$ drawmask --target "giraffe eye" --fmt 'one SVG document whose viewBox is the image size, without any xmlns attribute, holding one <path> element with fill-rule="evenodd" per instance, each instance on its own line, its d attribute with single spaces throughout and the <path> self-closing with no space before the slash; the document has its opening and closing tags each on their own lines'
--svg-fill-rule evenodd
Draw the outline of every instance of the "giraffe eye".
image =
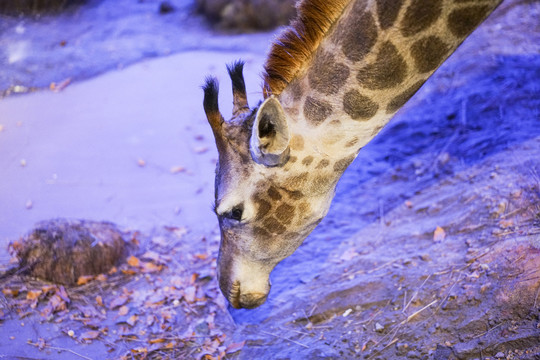
<svg viewBox="0 0 540 360">
<path fill-rule="evenodd" d="M 241 221 L 243 213 L 243 207 L 241 206 L 237 206 L 233 208 L 230 213 L 230 218 L 234 220 Z"/>
</svg>

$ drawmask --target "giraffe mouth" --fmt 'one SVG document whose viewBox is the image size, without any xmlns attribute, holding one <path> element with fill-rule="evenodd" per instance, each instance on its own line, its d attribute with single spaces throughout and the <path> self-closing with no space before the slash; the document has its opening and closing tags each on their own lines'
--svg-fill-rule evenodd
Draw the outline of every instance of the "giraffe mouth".
<svg viewBox="0 0 540 360">
<path fill-rule="evenodd" d="M 236 309 L 240 309 L 242 308 L 249 309 L 253 309 L 263 304 L 267 300 L 268 293 L 259 293 L 257 292 L 253 293 L 249 293 L 241 294 L 240 281 L 236 281 L 232 284 L 228 299 L 232 307 Z"/>
</svg>

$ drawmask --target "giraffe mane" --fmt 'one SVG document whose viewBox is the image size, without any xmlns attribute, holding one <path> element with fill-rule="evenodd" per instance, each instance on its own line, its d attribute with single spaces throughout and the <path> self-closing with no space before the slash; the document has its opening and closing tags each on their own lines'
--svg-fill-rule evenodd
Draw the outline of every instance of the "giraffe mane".
<svg viewBox="0 0 540 360">
<path fill-rule="evenodd" d="M 265 64 L 263 76 L 264 81 L 263 88 L 264 96 L 279 95 L 297 75 L 317 49 L 322 39 L 341 14 L 349 1 L 345 0 L 330 1 L 326 0 L 301 0 L 296 4 L 297 10 L 297 16 L 291 23 L 277 38 L 272 45 Z"/>
</svg>

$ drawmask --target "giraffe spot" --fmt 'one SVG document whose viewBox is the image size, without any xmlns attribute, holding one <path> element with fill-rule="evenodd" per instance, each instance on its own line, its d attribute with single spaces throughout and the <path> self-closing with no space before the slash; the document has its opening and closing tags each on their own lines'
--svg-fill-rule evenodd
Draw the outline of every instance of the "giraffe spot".
<svg viewBox="0 0 540 360">
<path fill-rule="evenodd" d="M 436 36 L 428 36 L 418 40 L 412 44 L 410 52 L 415 62 L 415 66 L 420 73 L 426 73 L 435 70 L 443 61 L 446 58 L 449 51 L 449 46 Z"/>
<path fill-rule="evenodd" d="M 333 170 L 334 168 L 334 171 L 339 173 L 345 171 L 345 170 L 352 162 L 355 158 L 355 156 L 348 156 L 348 157 L 338 160 L 334 165 Z"/>
<path fill-rule="evenodd" d="M 448 26 L 452 34 L 459 38 L 463 38 L 475 29 L 484 19 L 489 13 L 491 7 L 487 6 L 475 5 L 477 6 L 469 6 L 462 8 L 453 10 L 448 17 Z"/>
<path fill-rule="evenodd" d="M 402 83 L 405 77 L 407 69 L 406 63 L 396 48 L 391 42 L 387 41 L 382 44 L 374 63 L 366 66 L 364 68 L 360 69 L 357 75 L 357 79 L 362 86 L 374 90 L 390 88 Z"/>
<path fill-rule="evenodd" d="M 297 161 L 297 157 L 295 156 L 290 156 L 288 162 L 291 163 L 295 163 Z"/>
<path fill-rule="evenodd" d="M 316 169 L 322 169 L 327 167 L 330 163 L 331 162 L 327 159 L 323 159 L 317 164 Z"/>
<path fill-rule="evenodd" d="M 313 162 L 314 158 L 313 156 L 308 156 L 306 157 L 302 160 L 302 164 L 306 166 L 308 166 Z"/>
<path fill-rule="evenodd" d="M 442 10 L 442 0 L 431 0 L 427 1 L 423 0 L 413 0 L 406 11 L 401 24 L 401 33 L 406 37 L 414 35 L 426 29 L 436 21 L 440 17 Z"/>
<path fill-rule="evenodd" d="M 300 151 L 302 151 L 304 148 L 304 138 L 300 135 L 297 134 L 293 135 L 290 141 L 290 146 L 291 150 Z"/>
<path fill-rule="evenodd" d="M 306 119 L 315 125 L 319 125 L 331 114 L 333 110 L 331 104 L 325 101 L 319 100 L 309 96 L 306 99 L 304 106 L 304 115 Z"/>
<path fill-rule="evenodd" d="M 287 89 L 292 95 L 293 100 L 296 102 L 300 100 L 302 98 L 304 91 L 299 81 L 295 80 L 297 81 L 292 81 L 287 87 Z"/>
<path fill-rule="evenodd" d="M 378 33 L 377 27 L 374 18 L 368 11 L 359 16 L 350 16 L 348 20 L 340 24 L 336 32 L 338 43 L 347 59 L 354 62 L 362 60 L 369 52 L 376 42 Z M 359 0 L 357 3 L 361 3 Z"/>
<path fill-rule="evenodd" d="M 301 191 L 297 190 L 293 190 L 295 191 L 287 191 L 287 193 L 290 198 L 294 200 L 298 200 L 303 198 L 304 196 L 304 195 Z"/>
<path fill-rule="evenodd" d="M 311 184 L 310 191 L 315 194 L 321 194 L 326 193 L 329 189 L 333 182 L 334 177 L 332 176 L 317 176 L 315 177 L 314 177 Z"/>
<path fill-rule="evenodd" d="M 343 110 L 354 120 L 367 120 L 374 116 L 378 109 L 378 105 L 366 96 L 362 95 L 356 90 L 351 90 L 345 94 L 343 100 Z"/>
<path fill-rule="evenodd" d="M 291 191 L 294 191 L 299 188 L 303 187 L 308 178 L 308 172 L 305 172 L 298 175 L 292 176 L 286 179 L 284 184 L 283 186 L 288 189 L 294 189 Z"/>
<path fill-rule="evenodd" d="M 355 137 L 349 141 L 345 144 L 345 148 L 348 148 L 353 146 L 358 143 L 359 139 L 356 137 Z"/>
<path fill-rule="evenodd" d="M 426 80 L 420 80 L 398 95 L 391 100 L 388 104 L 385 111 L 389 114 L 393 113 L 403 106 L 420 88 Z"/>
<path fill-rule="evenodd" d="M 376 0 L 377 9 L 377 13 L 381 29 L 387 29 L 393 25 L 399 13 L 400 8 L 403 4 L 403 0 Z"/>
<path fill-rule="evenodd" d="M 273 200 L 280 200 L 282 197 L 278 190 L 273 186 L 272 186 L 268 189 L 267 193 L 269 197 Z"/>
<path fill-rule="evenodd" d="M 263 199 L 254 196 L 253 201 L 257 206 L 257 210 L 256 217 L 260 219 L 265 217 L 271 209 L 271 204 L 267 201 Z"/>
<path fill-rule="evenodd" d="M 285 226 L 282 225 L 278 220 L 273 217 L 269 217 L 263 222 L 263 226 L 266 231 L 271 234 L 277 234 L 275 235 L 283 234 L 286 230 Z"/>
<path fill-rule="evenodd" d="M 299 213 L 306 217 L 310 212 L 311 210 L 311 208 L 308 202 L 303 202 L 298 205 L 298 207 Z"/>
<path fill-rule="evenodd" d="M 253 233 L 255 237 L 264 238 L 266 239 L 270 237 L 271 235 L 271 234 L 261 227 L 254 227 L 253 229 Z"/>
<path fill-rule="evenodd" d="M 385 126 L 380 125 L 380 126 L 375 127 L 372 132 L 371 135 L 373 137 L 377 135 L 382 129 Z"/>
<path fill-rule="evenodd" d="M 280 222 L 286 225 L 290 224 L 292 221 L 294 217 L 295 213 L 295 207 L 285 203 L 283 203 L 276 209 L 275 216 Z"/>
<path fill-rule="evenodd" d="M 341 121 L 339 119 L 336 119 L 332 120 L 329 124 L 333 126 L 337 126 L 341 125 Z"/>
<path fill-rule="evenodd" d="M 335 57 L 332 53 L 327 52 L 323 52 L 316 57 L 312 67 L 309 72 L 308 77 L 310 86 L 321 93 L 327 95 L 336 94 L 345 83 L 349 75 L 349 68 L 342 63 L 336 62 Z"/>
</svg>

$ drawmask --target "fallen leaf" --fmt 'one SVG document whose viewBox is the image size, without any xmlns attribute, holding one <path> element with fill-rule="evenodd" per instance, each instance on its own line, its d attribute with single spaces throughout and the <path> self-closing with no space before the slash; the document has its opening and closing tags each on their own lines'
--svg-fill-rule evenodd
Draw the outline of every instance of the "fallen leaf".
<svg viewBox="0 0 540 360">
<path fill-rule="evenodd" d="M 181 166 L 174 166 L 170 168 L 170 172 L 173 174 L 177 174 L 181 172 L 184 172 L 185 170 L 185 168 Z"/>
<path fill-rule="evenodd" d="M 99 331 L 91 330 L 89 331 L 87 331 L 81 334 L 79 338 L 82 340 L 93 340 L 99 337 L 100 336 L 100 332 Z"/>
<path fill-rule="evenodd" d="M 166 342 L 166 339 L 162 338 L 159 338 L 155 339 L 151 339 L 149 340 L 149 344 L 162 343 Z"/>
<path fill-rule="evenodd" d="M 95 279 L 99 281 L 103 281 L 101 282 L 107 281 L 108 278 L 107 275 L 103 274 L 98 274 L 100 275 L 97 275 Z"/>
<path fill-rule="evenodd" d="M 434 232 L 433 239 L 434 241 L 439 242 L 445 239 L 446 235 L 446 234 L 443 228 L 438 226 L 437 226 Z"/>
<path fill-rule="evenodd" d="M 103 300 L 101 296 L 99 295 L 97 295 L 95 299 L 97 304 L 100 306 L 104 306 Z"/>
<path fill-rule="evenodd" d="M 134 314 L 135 315 L 131 315 L 126 321 L 130 326 L 134 326 L 138 319 L 138 316 Z"/>
<path fill-rule="evenodd" d="M 240 351 L 244 346 L 246 341 L 245 340 L 239 343 L 233 343 L 228 345 L 225 351 L 227 354 L 231 354 Z"/>
<path fill-rule="evenodd" d="M 127 303 L 128 299 L 128 296 L 126 295 L 122 295 L 111 301 L 111 302 L 109 305 L 109 309 L 113 310 L 114 309 L 123 305 Z"/>
<path fill-rule="evenodd" d="M 139 159 L 138 158 L 137 163 L 139 167 L 143 167 L 147 165 L 146 164 L 145 160 L 141 159 Z"/>
<path fill-rule="evenodd" d="M 120 316 L 123 316 L 127 314 L 129 312 L 129 308 L 127 306 L 123 305 L 124 306 L 121 306 L 118 312 L 119 317 Z"/>
<path fill-rule="evenodd" d="M 149 260 L 153 261 L 157 263 L 161 263 L 163 262 L 161 259 L 161 255 L 154 251 L 147 251 L 140 257 L 143 259 Z"/>
<path fill-rule="evenodd" d="M 148 273 L 158 272 L 162 270 L 163 266 L 164 265 L 157 265 L 151 262 L 145 262 L 142 264 L 143 272 Z"/>
<path fill-rule="evenodd" d="M 82 285 L 86 284 L 91 281 L 94 277 L 91 275 L 82 275 L 81 277 L 80 275 L 77 281 L 77 285 Z"/>
<path fill-rule="evenodd" d="M 14 297 L 18 296 L 19 292 L 19 289 L 10 289 L 6 288 L 1 290 L 4 295 L 9 295 L 13 297 Z"/>
<path fill-rule="evenodd" d="M 29 290 L 27 293 L 26 299 L 29 300 L 34 300 L 38 298 L 42 293 L 42 290 Z"/>
<path fill-rule="evenodd" d="M 140 265 L 140 260 L 136 257 L 132 255 L 127 259 L 127 262 L 130 266 L 137 267 Z"/>
</svg>

